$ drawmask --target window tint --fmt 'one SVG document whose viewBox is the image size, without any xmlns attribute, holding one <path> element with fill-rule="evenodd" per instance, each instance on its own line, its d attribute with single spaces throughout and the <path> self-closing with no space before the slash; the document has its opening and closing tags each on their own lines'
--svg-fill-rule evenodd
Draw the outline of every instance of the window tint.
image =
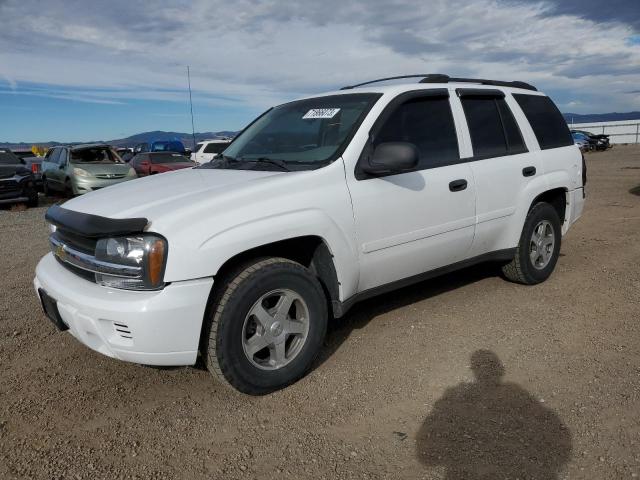
<svg viewBox="0 0 640 480">
<path fill-rule="evenodd" d="M 474 157 L 481 157 L 502 156 L 508 153 L 506 140 L 499 112 L 496 103 L 496 97 L 485 97 L 471 96 L 461 98 L 462 104 L 466 117 L 472 144 Z"/>
<path fill-rule="evenodd" d="M 67 158 L 67 149 L 61 148 L 63 149 L 60 149 L 58 158 L 57 162 L 59 165 L 63 165 L 66 164 Z"/>
<path fill-rule="evenodd" d="M 496 102 L 503 125 L 507 141 L 508 150 L 510 154 L 527 152 L 527 149 L 525 145 L 519 128 L 511 111 L 506 102 L 503 98 L 497 98 Z"/>
<path fill-rule="evenodd" d="M 21 162 L 19 158 L 12 152 L 8 150 L 0 150 L 0 164 L 9 165 L 13 165 L 20 164 Z"/>
<path fill-rule="evenodd" d="M 203 153 L 220 153 L 230 144 L 226 143 L 210 143 L 206 145 L 206 146 Z"/>
<path fill-rule="evenodd" d="M 461 99 L 470 133 L 474 155 L 476 157 L 494 157 L 525 152 L 526 148 L 522 136 L 515 120 L 504 98 L 492 96 L 468 96 Z"/>
<path fill-rule="evenodd" d="M 60 153 L 60 149 L 58 148 L 54 148 L 50 154 L 48 159 L 46 159 L 50 162 L 54 163 L 58 163 L 58 158 Z"/>
<path fill-rule="evenodd" d="M 523 94 L 513 94 L 514 97 L 522 109 L 534 132 L 541 148 L 542 149 L 555 148 L 574 144 L 569 129 L 562 115 L 549 97 Z"/>
<path fill-rule="evenodd" d="M 384 124 L 375 137 L 373 146 L 388 142 L 406 142 L 413 143 L 419 151 L 419 160 L 418 169 L 433 168 L 459 160 L 459 153 L 456 132 L 448 97 L 435 97 L 431 96 L 412 99 L 400 105 L 386 120 Z"/>
</svg>

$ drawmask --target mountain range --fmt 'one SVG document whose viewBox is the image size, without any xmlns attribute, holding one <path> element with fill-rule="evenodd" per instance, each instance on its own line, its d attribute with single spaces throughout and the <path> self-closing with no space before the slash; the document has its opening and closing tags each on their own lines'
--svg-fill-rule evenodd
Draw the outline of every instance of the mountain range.
<svg viewBox="0 0 640 480">
<path fill-rule="evenodd" d="M 179 140 L 188 148 L 193 147 L 193 137 L 191 133 L 156 131 L 150 131 L 137 134 L 125 138 L 109 140 L 99 140 L 83 142 L 74 142 L 64 143 L 53 141 L 28 143 L 30 142 L 0 142 L 0 148 L 6 148 L 18 150 L 30 149 L 33 144 L 41 146 L 49 147 L 63 144 L 67 145 L 71 143 L 104 143 L 119 147 L 131 147 L 140 143 L 146 143 L 156 141 Z M 238 133 L 234 131 L 221 131 L 217 132 L 199 132 L 195 133 L 195 139 L 196 143 L 203 140 L 224 137 L 232 137 Z"/>
<path fill-rule="evenodd" d="M 100 140 L 89 142 L 71 142 L 74 143 L 105 143 L 119 147 L 131 147 L 137 144 L 147 142 L 169 140 L 180 140 L 188 148 L 193 147 L 193 139 L 192 134 L 179 132 L 151 131 L 137 134 L 125 138 L 110 140 Z M 568 123 L 586 123 L 631 120 L 640 120 L 640 112 L 634 111 L 624 113 L 612 112 L 614 113 L 591 114 L 562 113 L 565 119 Z M 21 149 L 30 149 L 33 144 L 41 146 L 49 147 L 62 144 L 60 142 L 52 141 L 46 142 L 22 142 L 18 143 L 12 142 L 0 142 L 0 148 Z M 232 137 L 238 133 L 233 131 L 221 131 L 217 132 L 201 132 L 195 133 L 195 141 L 199 142 L 207 139 L 223 137 Z"/>
</svg>

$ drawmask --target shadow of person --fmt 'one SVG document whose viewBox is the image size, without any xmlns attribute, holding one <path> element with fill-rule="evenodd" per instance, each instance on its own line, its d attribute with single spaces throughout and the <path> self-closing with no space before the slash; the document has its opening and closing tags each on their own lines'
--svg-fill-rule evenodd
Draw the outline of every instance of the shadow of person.
<svg viewBox="0 0 640 480">
<path fill-rule="evenodd" d="M 514 383 L 502 382 L 504 368 L 499 358 L 492 351 L 478 350 L 471 356 L 471 368 L 476 380 L 471 383 L 463 383 L 447 390 L 436 403 L 420 429 L 417 438 L 417 455 L 422 463 L 429 466 L 444 466 L 446 480 L 475 479 L 495 480 L 510 479 L 531 479 L 552 480 L 558 478 L 558 473 L 571 456 L 571 434 L 556 413 L 542 404 L 523 388 Z"/>
</svg>

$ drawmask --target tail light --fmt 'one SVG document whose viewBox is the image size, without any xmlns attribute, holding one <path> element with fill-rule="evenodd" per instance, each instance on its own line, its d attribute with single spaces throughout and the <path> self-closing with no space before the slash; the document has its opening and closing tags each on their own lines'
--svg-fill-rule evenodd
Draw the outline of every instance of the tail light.
<svg viewBox="0 0 640 480">
<path fill-rule="evenodd" d="M 41 168 L 40 164 L 34 163 L 31 164 L 31 169 L 32 173 L 39 173 Z"/>
</svg>

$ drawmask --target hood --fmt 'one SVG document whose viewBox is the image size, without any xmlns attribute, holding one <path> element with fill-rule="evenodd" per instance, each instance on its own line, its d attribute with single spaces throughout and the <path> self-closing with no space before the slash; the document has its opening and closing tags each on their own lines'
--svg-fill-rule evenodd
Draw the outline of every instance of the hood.
<svg viewBox="0 0 640 480">
<path fill-rule="evenodd" d="M 70 166 L 74 168 L 80 168 L 88 172 L 93 175 L 108 174 L 124 174 L 128 173 L 131 167 L 129 164 L 125 163 L 71 163 Z"/>
<path fill-rule="evenodd" d="M 199 169 L 182 169 L 176 171 L 141 178 L 121 183 L 83 195 L 65 203 L 63 208 L 112 218 L 145 217 L 152 222 L 165 216 L 180 216 L 182 211 L 188 210 L 201 203 L 211 204 L 215 199 L 236 191 L 267 183 L 273 178 L 282 176 L 282 172 L 266 171 Z"/>
<path fill-rule="evenodd" d="M 0 178 L 4 179 L 8 178 L 12 178 L 17 175 L 24 176 L 28 175 L 31 173 L 24 165 L 20 164 L 14 165 L 0 165 Z"/>
<path fill-rule="evenodd" d="M 182 169 L 187 168 L 195 167 L 194 163 L 190 162 L 182 162 L 178 163 L 166 163 L 154 164 L 154 167 L 159 170 L 169 171 L 178 170 Z"/>
</svg>

